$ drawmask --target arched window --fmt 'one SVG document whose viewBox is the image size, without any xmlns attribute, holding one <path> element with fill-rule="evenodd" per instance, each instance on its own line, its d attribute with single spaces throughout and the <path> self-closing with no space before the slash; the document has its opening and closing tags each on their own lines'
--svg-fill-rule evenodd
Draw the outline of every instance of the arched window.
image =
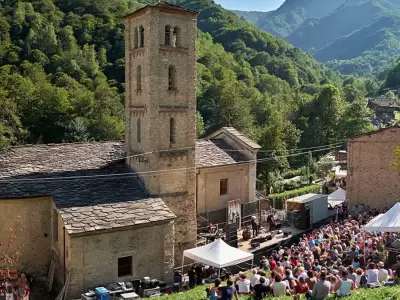
<svg viewBox="0 0 400 300">
<path fill-rule="evenodd" d="M 171 28 L 168 24 L 166 27 L 165 25 L 165 38 L 164 45 L 169 46 L 170 44 L 170 32 Z"/>
<path fill-rule="evenodd" d="M 134 49 L 137 49 L 138 47 L 138 27 L 135 27 L 134 30 L 133 45 L 132 45 Z"/>
<path fill-rule="evenodd" d="M 137 90 L 142 90 L 142 70 L 140 65 L 138 66 L 137 67 L 137 72 L 136 76 L 138 77 L 136 77 L 137 83 Z"/>
<path fill-rule="evenodd" d="M 168 89 L 171 90 L 176 90 L 177 85 L 176 84 L 176 68 L 173 66 L 169 66 L 168 77 Z"/>
<path fill-rule="evenodd" d="M 137 142 L 140 143 L 141 141 L 141 120 L 139 117 L 137 120 Z"/>
<path fill-rule="evenodd" d="M 173 33 L 173 42 L 172 47 L 181 47 L 181 31 L 179 27 L 175 27 Z"/>
<path fill-rule="evenodd" d="M 170 143 L 175 143 L 175 122 L 174 118 L 170 118 L 170 127 L 169 129 L 170 133 L 169 131 L 170 139 Z"/>
<path fill-rule="evenodd" d="M 144 47 L 144 30 L 143 26 L 140 26 L 138 29 L 138 48 L 140 48 Z"/>
</svg>

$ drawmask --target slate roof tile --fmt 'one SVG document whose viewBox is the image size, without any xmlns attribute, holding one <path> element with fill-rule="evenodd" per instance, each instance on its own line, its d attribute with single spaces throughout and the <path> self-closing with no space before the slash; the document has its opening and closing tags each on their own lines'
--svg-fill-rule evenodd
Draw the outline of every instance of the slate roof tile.
<svg viewBox="0 0 400 300">
<path fill-rule="evenodd" d="M 212 140 L 196 140 L 196 166 L 200 168 L 203 167 L 207 167 L 225 165 L 234 164 L 239 162 L 243 162 L 248 160 L 245 155 L 241 152 L 234 149 L 227 143 L 221 139 L 216 139 Z"/>
</svg>

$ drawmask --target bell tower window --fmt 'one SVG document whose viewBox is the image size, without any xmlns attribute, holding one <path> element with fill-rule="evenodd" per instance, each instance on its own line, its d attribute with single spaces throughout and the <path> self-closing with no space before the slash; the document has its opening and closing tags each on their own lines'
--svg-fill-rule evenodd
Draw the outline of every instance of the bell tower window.
<svg viewBox="0 0 400 300">
<path fill-rule="evenodd" d="M 137 42 L 138 46 L 137 48 L 143 48 L 144 46 L 144 30 L 143 26 L 139 26 L 137 30 L 138 30 L 137 34 L 138 38 Z"/>
<path fill-rule="evenodd" d="M 139 30 L 138 27 L 135 27 L 134 30 L 134 40 L 133 45 L 135 50 L 136 49 L 138 48 L 138 34 Z"/>
<path fill-rule="evenodd" d="M 139 117 L 137 120 L 137 142 L 140 143 L 141 141 L 141 120 Z"/>
<path fill-rule="evenodd" d="M 179 27 L 175 27 L 173 34 L 173 47 L 178 47 L 182 46 L 180 44 L 180 29 Z"/>
<path fill-rule="evenodd" d="M 169 66 L 168 77 L 168 89 L 171 90 L 176 90 L 176 68 L 173 66 Z"/>
<path fill-rule="evenodd" d="M 140 65 L 138 66 L 137 67 L 137 78 L 136 76 L 137 84 L 137 89 L 138 91 L 142 90 L 142 69 Z"/>
<path fill-rule="evenodd" d="M 171 144 L 175 143 L 175 120 L 174 118 L 170 118 L 170 129 L 169 127 L 170 133 L 169 131 L 170 138 L 170 142 Z"/>
<path fill-rule="evenodd" d="M 171 42 L 170 36 L 171 28 L 168 24 L 166 27 L 165 25 L 165 40 L 164 45 L 169 46 L 170 46 L 170 40 Z"/>
</svg>

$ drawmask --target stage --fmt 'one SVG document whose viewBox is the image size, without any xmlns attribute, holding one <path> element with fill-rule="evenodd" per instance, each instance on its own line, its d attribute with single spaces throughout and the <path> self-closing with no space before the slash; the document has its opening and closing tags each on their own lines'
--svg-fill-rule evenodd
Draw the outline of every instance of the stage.
<svg viewBox="0 0 400 300">
<path fill-rule="evenodd" d="M 242 235 L 242 231 L 238 231 L 238 243 L 239 249 L 249 252 L 256 253 L 263 251 L 273 250 L 272 248 L 281 246 L 290 247 L 291 245 L 291 240 L 295 238 L 299 238 L 302 234 L 307 232 L 309 230 L 302 230 L 291 226 L 289 227 L 284 227 L 281 229 L 282 233 L 273 235 L 271 240 L 268 240 L 264 242 L 260 243 L 260 246 L 256 248 L 252 248 L 251 243 L 251 239 L 247 241 L 244 241 Z M 260 233 L 257 237 L 262 237 L 267 236 L 270 232 L 262 232 L 262 229 Z M 283 232 L 291 232 L 292 235 L 284 236 Z"/>
</svg>

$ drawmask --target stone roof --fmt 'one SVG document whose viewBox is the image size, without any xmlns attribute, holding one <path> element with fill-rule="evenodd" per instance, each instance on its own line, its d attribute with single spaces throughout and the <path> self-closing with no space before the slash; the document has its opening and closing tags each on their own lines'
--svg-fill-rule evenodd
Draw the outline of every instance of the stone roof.
<svg viewBox="0 0 400 300">
<path fill-rule="evenodd" d="M 60 210 L 66 229 L 70 235 L 78 233 L 91 232 L 99 230 L 104 230 L 125 227 L 159 221 L 163 221 L 175 218 L 175 216 L 161 199 L 156 198 L 154 199 L 148 199 L 144 200 L 130 201 L 108 204 L 102 204 L 90 206 L 66 208 Z"/>
<path fill-rule="evenodd" d="M 219 138 L 224 135 L 226 135 L 234 140 L 235 140 L 240 143 L 239 144 L 251 149 L 252 150 L 258 150 L 263 148 L 254 141 L 235 128 L 233 127 L 222 127 L 222 128 L 214 132 L 207 137 L 209 139 L 215 139 Z"/>
<path fill-rule="evenodd" d="M 119 160 L 123 157 L 123 142 L 104 142 L 102 143 L 89 143 L 45 145 L 17 147 L 0 153 L 0 198 L 26 198 L 51 196 L 66 225 L 67 231 L 72 234 L 90 232 L 95 230 L 116 228 L 171 219 L 175 217 L 160 198 L 150 198 L 142 183 L 138 177 Z"/>
<path fill-rule="evenodd" d="M 393 100 L 386 98 L 370 98 L 369 101 L 371 103 L 381 107 L 385 107 L 400 108 L 400 106 Z"/>
<path fill-rule="evenodd" d="M 240 163 L 248 160 L 246 156 L 240 151 L 234 149 L 227 143 L 221 139 L 207 140 L 196 140 L 196 167 L 200 168 L 205 167 L 219 166 Z"/>
<path fill-rule="evenodd" d="M 4 178 L 27 175 L 38 174 L 45 174 L 84 170 L 88 170 L 99 169 L 105 166 L 112 161 L 123 158 L 124 154 L 124 142 L 91 142 L 89 143 L 69 143 L 41 145 L 29 145 L 18 147 L 14 147 L 8 150 L 0 151 L 0 179 Z"/>
</svg>

